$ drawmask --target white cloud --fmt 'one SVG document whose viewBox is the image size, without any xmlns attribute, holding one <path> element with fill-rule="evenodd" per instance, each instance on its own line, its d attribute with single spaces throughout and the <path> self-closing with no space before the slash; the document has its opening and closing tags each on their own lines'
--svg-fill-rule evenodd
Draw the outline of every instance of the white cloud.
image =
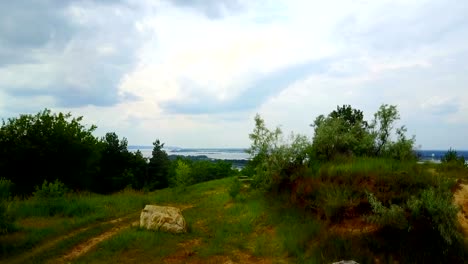
<svg viewBox="0 0 468 264">
<path fill-rule="evenodd" d="M 47 107 L 64 111 L 69 110 L 100 126 L 99 133 L 114 131 L 129 138 L 130 144 L 150 144 L 157 136 L 170 145 L 193 146 L 247 146 L 254 113 L 259 111 L 270 125 L 282 124 L 284 129 L 310 134 L 312 129 L 308 126 L 318 114 L 327 114 L 338 105 L 349 104 L 364 111 L 369 119 L 381 103 L 398 104 L 404 124 L 416 135 L 423 147 L 442 146 L 433 142 L 468 148 L 461 135 L 466 133 L 464 124 L 468 123 L 468 67 L 465 62 L 468 58 L 468 5 L 462 1 L 437 2 L 428 0 L 406 1 L 254 1 L 128 1 L 119 2 L 73 2 L 54 7 L 50 21 L 39 24 L 35 39 L 27 39 L 34 34 L 15 35 L 18 30 L 0 26 L 0 36 L 7 36 L 9 40 L 0 43 L 15 43 L 5 48 L 0 47 L 0 77 L 0 107 L 2 115 Z M 443 131 L 433 124 L 441 124 L 455 134 L 452 141 L 443 138 Z M 38 17 L 47 17 L 49 9 L 41 5 L 45 12 L 36 11 Z M 433 137 L 426 135 L 428 127 L 433 127 Z M 63 22 L 64 29 L 49 26 L 60 24 L 55 21 Z"/>
</svg>

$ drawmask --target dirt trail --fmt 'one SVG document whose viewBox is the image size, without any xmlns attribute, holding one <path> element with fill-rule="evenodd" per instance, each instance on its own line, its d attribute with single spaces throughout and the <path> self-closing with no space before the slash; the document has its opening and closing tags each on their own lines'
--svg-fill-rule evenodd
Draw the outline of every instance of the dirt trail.
<svg viewBox="0 0 468 264">
<path fill-rule="evenodd" d="M 15 256 L 11 258 L 4 260 L 12 264 L 21 263 L 26 263 L 30 262 L 29 260 L 42 254 L 43 253 L 48 251 L 52 249 L 56 246 L 61 242 L 71 238 L 89 230 L 97 227 L 110 224 L 113 225 L 126 221 L 135 215 L 135 212 L 126 216 L 104 222 L 92 224 L 88 226 L 83 227 L 73 231 L 67 234 L 53 239 L 39 245 L 34 248 L 28 252 L 19 256 Z"/>
<path fill-rule="evenodd" d="M 95 246 L 117 234 L 125 229 L 129 228 L 132 226 L 138 226 L 140 221 L 134 221 L 138 218 L 136 213 L 106 222 L 108 224 L 113 224 L 114 226 L 106 231 L 81 243 L 74 246 L 74 247 L 67 251 L 67 253 L 59 258 L 54 259 L 49 261 L 49 263 L 69 263 L 79 257 L 84 255 L 94 248 Z M 179 205 L 179 207 L 182 211 L 193 207 L 193 205 Z"/>
<path fill-rule="evenodd" d="M 459 188 L 454 194 L 454 203 L 460 206 L 462 208 L 461 209 L 458 214 L 458 220 L 462 228 L 465 235 L 466 236 L 468 236 L 468 184 L 460 184 Z"/>
<path fill-rule="evenodd" d="M 67 263 L 85 254 L 98 244 L 103 241 L 113 236 L 118 233 L 124 229 L 128 228 L 132 225 L 138 224 L 138 222 L 134 222 L 130 225 L 124 218 L 120 218 L 113 221 L 113 223 L 121 223 L 109 230 L 95 237 L 90 238 L 90 239 L 75 246 L 70 250 L 68 254 L 57 260 L 52 262 L 57 263 Z"/>
</svg>

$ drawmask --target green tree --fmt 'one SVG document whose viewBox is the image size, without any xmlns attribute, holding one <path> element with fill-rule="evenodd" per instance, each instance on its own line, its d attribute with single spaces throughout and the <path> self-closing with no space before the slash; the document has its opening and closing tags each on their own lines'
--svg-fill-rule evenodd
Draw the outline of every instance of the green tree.
<svg viewBox="0 0 468 264">
<path fill-rule="evenodd" d="M 182 161 L 183 160 L 178 160 L 177 162 L 177 166 L 175 172 L 175 186 L 180 189 L 185 189 L 185 188 L 193 183 L 192 171 L 189 165 Z"/>
<path fill-rule="evenodd" d="M 371 126 L 374 130 L 374 133 L 376 137 L 375 147 L 375 151 L 376 155 L 381 155 L 387 146 L 390 141 L 390 137 L 396 121 L 400 119 L 400 115 L 399 114 L 396 106 L 394 105 L 382 104 L 378 111 L 374 114 L 374 118 L 373 122 Z"/>
<path fill-rule="evenodd" d="M 148 164 L 148 160 L 145 158 L 140 150 L 138 150 L 134 153 L 129 153 L 130 155 L 129 168 L 131 168 L 131 172 L 133 176 L 132 182 L 131 183 L 133 188 L 138 189 L 142 189 L 144 186 L 145 182 L 145 178 L 147 174 Z"/>
<path fill-rule="evenodd" d="M 362 111 L 357 109 L 353 109 L 350 105 L 343 105 L 342 107 L 338 106 L 336 110 L 332 111 L 329 115 L 330 118 L 339 119 L 343 120 L 345 124 L 345 128 L 348 132 L 349 131 L 353 130 L 356 126 L 364 130 L 368 127 L 368 123 L 363 118 L 363 113 Z"/>
<path fill-rule="evenodd" d="M 394 159 L 401 160 L 414 160 L 417 158 L 416 154 L 413 150 L 414 145 L 415 141 L 415 136 L 410 137 L 412 138 L 407 138 L 405 134 L 407 130 L 405 126 L 396 129 L 397 139 L 396 141 L 391 143 L 388 148 L 386 155 Z"/>
<path fill-rule="evenodd" d="M 169 158 L 167 154 L 163 149 L 165 143 L 161 143 L 158 138 L 153 144 L 154 147 L 152 152 L 152 156 L 150 159 L 148 166 L 148 174 L 145 183 L 146 187 L 151 190 L 164 188 L 168 187 L 168 174 L 170 163 Z"/>
<path fill-rule="evenodd" d="M 318 116 L 312 125 L 314 128 L 313 149 L 316 156 L 321 159 L 329 160 L 339 155 L 354 155 L 361 156 L 370 153 L 373 145 L 373 138 L 369 131 L 368 123 L 363 118 L 363 112 L 353 108 L 349 105 L 344 105 L 341 107 L 339 106 L 326 117 L 322 115 Z"/>
<path fill-rule="evenodd" d="M 444 155 L 441 159 L 441 164 L 447 168 L 462 168 L 466 167 L 465 159 L 463 156 L 459 156 L 456 150 L 450 148 Z"/>
<path fill-rule="evenodd" d="M 278 128 L 272 131 L 267 128 L 263 119 L 257 114 L 255 118 L 255 127 L 253 131 L 249 136 L 251 140 L 251 145 L 248 151 L 252 157 L 251 166 L 255 166 L 255 173 L 253 177 L 253 186 L 266 191 L 275 191 L 288 185 L 294 178 L 299 171 L 306 166 L 306 162 L 311 158 L 309 154 L 310 144 L 306 136 L 292 134 L 289 140 L 283 140 L 281 130 Z"/>
<path fill-rule="evenodd" d="M 252 164 L 256 165 L 267 158 L 273 151 L 275 149 L 279 146 L 282 133 L 281 129 L 278 127 L 272 131 L 267 128 L 263 119 L 257 114 L 254 119 L 255 125 L 253 132 L 249 136 L 252 142 L 250 148 L 246 150 L 248 154 L 252 157 Z"/>
<path fill-rule="evenodd" d="M 91 134 L 97 127 L 93 125 L 88 128 L 81 124 L 82 117 L 74 117 L 69 113 L 65 114 L 61 113 L 53 114 L 50 110 L 46 109 L 34 115 L 23 115 L 3 121 L 0 131 L 0 170 L 5 177 L 14 183 L 16 193 L 30 194 L 36 185 L 40 185 L 44 180 L 51 181 L 57 179 L 74 189 L 87 189 L 91 187 L 93 182 L 93 176 L 99 171 L 99 158 L 100 152 L 99 141 Z"/>
<path fill-rule="evenodd" d="M 133 175 L 131 165 L 132 154 L 128 151 L 127 147 L 128 143 L 126 137 L 121 140 L 115 132 L 108 132 L 101 140 L 102 148 L 100 164 L 100 172 L 96 180 L 95 189 L 93 190 L 103 193 L 107 193 L 120 190 L 132 183 L 132 177 Z"/>
<path fill-rule="evenodd" d="M 374 119 L 370 127 L 375 138 L 375 155 L 380 156 L 385 156 L 400 160 L 415 159 L 413 148 L 415 142 L 415 138 L 414 136 L 408 139 L 405 134 L 407 130 L 405 126 L 396 129 L 396 134 L 397 140 L 393 142 L 391 138 L 395 124 L 400 118 L 400 116 L 396 106 L 392 105 L 383 104 L 374 115 Z"/>
</svg>

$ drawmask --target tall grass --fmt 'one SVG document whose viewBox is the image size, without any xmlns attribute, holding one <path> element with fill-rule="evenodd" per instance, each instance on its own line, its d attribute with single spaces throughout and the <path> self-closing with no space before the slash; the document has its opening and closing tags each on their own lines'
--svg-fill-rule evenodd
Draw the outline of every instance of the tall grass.
<svg viewBox="0 0 468 264">
<path fill-rule="evenodd" d="M 133 213 L 138 212 L 147 204 L 151 202 L 150 196 L 146 195 L 142 192 L 136 191 L 130 189 L 126 189 L 118 193 L 111 195 L 101 195 L 89 193 L 63 193 L 56 195 L 46 191 L 40 194 L 36 191 L 35 195 L 26 199 L 14 198 L 9 205 L 9 212 L 16 220 L 17 231 L 0 237 L 0 259 L 32 248 L 47 240 L 87 225 L 124 216 Z"/>
</svg>

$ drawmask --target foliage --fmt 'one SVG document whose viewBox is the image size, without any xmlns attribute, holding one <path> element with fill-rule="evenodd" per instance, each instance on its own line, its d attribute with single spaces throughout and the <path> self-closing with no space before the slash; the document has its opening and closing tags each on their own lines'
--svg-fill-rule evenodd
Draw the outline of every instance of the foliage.
<svg viewBox="0 0 468 264">
<path fill-rule="evenodd" d="M 457 226 L 457 217 L 458 209 L 452 202 L 450 192 L 446 191 L 445 193 L 440 190 L 429 188 L 421 191 L 418 197 L 413 196 L 400 206 L 393 204 L 388 208 L 382 205 L 373 194 L 369 193 L 368 198 L 374 214 L 367 217 L 369 221 L 383 227 L 389 227 L 411 231 L 422 232 L 430 232 L 435 229 L 439 234 L 440 241 L 443 241 L 446 247 L 461 241 L 461 235 Z"/>
<path fill-rule="evenodd" d="M 253 177 L 252 185 L 257 188 L 269 191 L 279 188 L 298 175 L 294 173 L 299 168 L 305 167 L 307 162 L 310 161 L 310 152 L 311 146 L 306 136 L 290 134 L 289 143 L 284 141 L 281 130 L 277 127 L 273 132 L 266 127 L 264 120 L 257 114 L 255 118 L 255 127 L 253 131 L 249 136 L 252 141 L 251 145 L 247 152 L 251 155 L 252 159 L 250 165 L 255 167 L 255 173 Z"/>
<path fill-rule="evenodd" d="M 215 161 L 195 161 L 187 164 L 191 164 L 194 183 L 198 183 L 211 180 L 218 179 L 231 176 L 237 173 L 232 167 L 231 163 L 220 160 Z"/>
<path fill-rule="evenodd" d="M 176 172 L 179 162 L 180 161 L 186 164 L 190 168 L 192 181 L 191 184 L 193 184 L 232 176 L 238 174 L 237 170 L 232 168 L 232 164 L 228 162 L 221 160 L 193 160 L 188 157 L 179 156 L 171 162 L 168 173 L 168 177 L 172 186 L 175 186 L 176 176 Z"/>
<path fill-rule="evenodd" d="M 148 168 L 148 173 L 145 180 L 145 185 L 149 190 L 160 189 L 165 188 L 169 186 L 168 175 L 169 168 L 170 162 L 169 158 L 167 154 L 163 149 L 165 143 L 161 143 L 158 138 L 153 144 L 154 147 L 152 152 L 152 156 L 149 161 Z"/>
<path fill-rule="evenodd" d="M 100 171 L 96 178 L 93 188 L 94 191 L 102 193 L 108 193 L 117 191 L 122 189 L 129 185 L 131 185 L 136 188 L 143 188 L 147 165 L 146 160 L 138 150 L 136 153 L 129 152 L 127 148 L 128 143 L 126 138 L 120 139 L 116 133 L 107 133 L 101 140 L 101 148 Z"/>
<path fill-rule="evenodd" d="M 444 155 L 441 159 L 442 164 L 445 169 L 449 169 L 466 168 L 467 166 L 464 157 L 458 155 L 457 151 L 450 148 Z"/>
<path fill-rule="evenodd" d="M 47 180 L 44 180 L 41 187 L 37 186 L 35 187 L 36 191 L 32 195 L 37 199 L 49 199 L 64 198 L 68 190 L 64 184 L 57 179 L 53 182 L 47 182 Z"/>
<path fill-rule="evenodd" d="M 397 141 L 389 143 L 385 154 L 389 157 L 394 159 L 403 161 L 414 160 L 416 159 L 416 155 L 414 151 L 413 152 L 413 148 L 415 141 L 415 137 L 408 139 L 405 134 L 407 130 L 405 126 L 396 129 Z"/>
<path fill-rule="evenodd" d="M 83 117 L 72 117 L 71 113 L 65 114 L 61 113 L 52 114 L 50 110 L 46 109 L 35 115 L 23 115 L 3 121 L 0 131 L 0 169 L 7 179 L 15 183 L 15 192 L 23 194 L 31 193 L 36 185 L 40 184 L 45 180 L 58 179 L 67 185 L 80 189 L 91 188 L 93 176 L 98 171 L 99 155 L 99 142 L 92 134 L 96 127 L 92 125 L 88 128 L 81 124 Z"/>
<path fill-rule="evenodd" d="M 13 186 L 13 183 L 9 180 L 2 177 L 0 179 L 0 200 L 3 201 L 8 200 L 11 195 L 11 190 Z"/>
<path fill-rule="evenodd" d="M 249 136 L 250 140 L 251 138 L 252 143 L 249 149 L 247 149 L 247 153 L 252 157 L 252 162 L 255 166 L 259 165 L 267 158 L 271 155 L 271 153 L 279 147 L 282 132 L 279 127 L 272 131 L 267 128 L 263 119 L 257 114 L 254 119 L 255 125 L 253 132 Z"/>
<path fill-rule="evenodd" d="M 330 113 L 327 117 L 321 115 L 316 118 L 313 125 L 314 129 L 313 148 L 317 158 L 328 160 L 340 155 L 365 155 L 371 152 L 373 139 L 368 130 L 368 123 L 363 118 L 363 112 L 353 108 L 349 105 L 343 105 Z"/>
<path fill-rule="evenodd" d="M 185 188 L 193 183 L 192 171 L 191 170 L 190 166 L 180 160 L 177 161 L 177 166 L 175 172 L 175 185 L 177 188 L 185 190 Z"/>
<path fill-rule="evenodd" d="M 405 212 L 403 208 L 397 205 L 393 204 L 388 208 L 382 205 L 382 203 L 376 199 L 372 193 L 368 193 L 368 198 L 369 202 L 372 207 L 373 215 L 368 216 L 367 219 L 371 222 L 383 227 L 391 227 L 399 229 L 404 229 L 408 228 L 408 224 L 407 220 L 405 216 Z"/>
<path fill-rule="evenodd" d="M 321 188 L 319 196 L 320 200 L 320 208 L 323 212 L 327 220 L 331 221 L 335 221 L 339 220 L 345 210 L 352 204 L 353 198 L 352 191 L 344 186 L 336 186 L 332 185 L 327 188 Z"/>
<path fill-rule="evenodd" d="M 230 185 L 229 186 L 228 190 L 229 196 L 233 199 L 234 199 L 238 196 L 241 191 L 242 187 L 242 184 L 238 178 L 233 178 L 233 179 Z"/>
<path fill-rule="evenodd" d="M 418 198 L 413 197 L 407 202 L 407 206 L 411 212 L 413 222 L 418 222 L 422 220 L 429 220 L 428 225 L 435 229 L 439 232 L 440 236 L 447 245 L 451 245 L 456 242 L 460 242 L 461 235 L 457 228 L 457 217 L 458 209 L 452 202 L 450 192 L 440 192 L 433 188 L 429 188 L 422 191 Z"/>
<path fill-rule="evenodd" d="M 314 129 L 313 150 L 316 158 L 327 161 L 344 156 L 384 156 L 402 160 L 410 159 L 415 160 L 415 155 L 412 150 L 415 141 L 414 137 L 408 139 L 405 134 L 407 131 L 404 125 L 396 130 L 397 139 L 394 143 L 391 139 L 395 123 L 400 117 L 396 106 L 384 104 L 379 109 L 374 115 L 374 119 L 370 124 L 363 119 L 363 112 L 353 108 L 349 105 L 344 105 L 331 112 L 328 116 L 321 115 L 316 118 L 313 125 Z"/>
<path fill-rule="evenodd" d="M 376 137 L 376 154 L 379 155 L 383 151 L 387 144 L 390 140 L 391 133 L 393 129 L 395 121 L 399 120 L 400 116 L 397 109 L 395 105 L 382 104 L 379 109 L 374 115 L 374 119 L 371 126 L 374 130 Z"/>
<path fill-rule="evenodd" d="M 14 228 L 13 224 L 14 220 L 13 216 L 10 213 L 8 209 L 9 207 L 9 202 L 11 193 L 12 183 L 10 180 L 4 178 L 0 178 L 0 235 L 5 234 L 13 230 Z"/>
</svg>

